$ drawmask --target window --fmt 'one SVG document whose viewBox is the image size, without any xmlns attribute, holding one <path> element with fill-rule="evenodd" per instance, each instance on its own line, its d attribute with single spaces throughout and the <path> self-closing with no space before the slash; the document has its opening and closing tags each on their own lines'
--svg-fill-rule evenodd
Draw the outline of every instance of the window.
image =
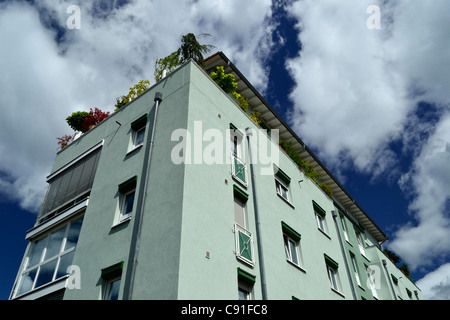
<svg viewBox="0 0 450 320">
<path fill-rule="evenodd" d="M 74 256 L 75 250 L 82 224 L 83 218 L 78 218 L 55 230 L 35 241 L 31 245 L 31 249 L 26 261 L 25 268 L 21 276 L 20 282 L 16 296 L 23 294 L 68 275 L 67 268 L 71 265 Z"/>
<path fill-rule="evenodd" d="M 242 190 L 238 186 L 234 185 L 234 207 L 235 229 L 235 247 L 236 257 L 247 264 L 254 265 L 253 240 L 252 234 L 246 229 L 246 219 L 245 210 L 246 202 L 248 199 L 248 195 Z"/>
<path fill-rule="evenodd" d="M 238 299 L 241 300 L 250 300 L 252 299 L 252 295 L 253 287 L 255 282 L 256 276 L 255 276 L 240 268 L 238 268 Z"/>
<path fill-rule="evenodd" d="M 406 288 L 407 295 L 410 300 L 414 299 L 413 298 L 412 296 L 412 292 L 408 289 Z"/>
<path fill-rule="evenodd" d="M 231 147 L 232 169 L 232 177 L 244 186 L 247 187 L 247 177 L 246 166 L 243 147 L 243 135 L 230 123 L 231 130 L 230 134 L 231 140 Z"/>
<path fill-rule="evenodd" d="M 400 296 L 400 291 L 399 287 L 398 280 L 395 276 L 391 274 L 391 276 L 393 283 L 394 291 L 397 297 L 401 299 L 402 299 L 401 294 Z"/>
<path fill-rule="evenodd" d="M 119 294 L 120 285 L 121 281 L 121 278 L 117 278 L 106 282 L 105 294 L 103 300 L 118 300 Z"/>
<path fill-rule="evenodd" d="M 276 191 L 279 196 L 289 203 L 291 203 L 291 201 L 289 191 L 289 185 L 291 180 L 290 177 L 285 174 L 282 170 L 275 166 L 274 165 L 275 175 L 275 179 Z"/>
<path fill-rule="evenodd" d="M 77 199 L 81 196 L 85 199 L 93 184 L 94 179 L 100 155 L 100 148 L 98 148 L 93 151 L 87 151 L 85 156 L 75 162 L 56 175 L 55 176 L 51 175 L 48 181 L 49 185 L 46 197 L 41 209 L 38 219 L 38 222 L 43 222 L 50 217 L 48 214 L 59 210 L 64 210 L 76 204 Z"/>
<path fill-rule="evenodd" d="M 340 217 L 342 228 L 344 235 L 345 238 L 347 242 L 349 242 L 348 233 L 347 234 L 347 229 L 344 216 L 342 215 L 340 215 Z"/>
<path fill-rule="evenodd" d="M 146 124 L 147 124 L 148 114 L 145 114 L 133 122 L 131 124 L 131 133 L 132 131 L 131 138 L 131 147 L 129 151 L 131 151 L 143 145 L 144 140 L 145 136 Z"/>
<path fill-rule="evenodd" d="M 355 231 L 356 236 L 360 253 L 364 256 L 365 256 L 365 254 L 363 238 L 362 234 L 358 231 Z"/>
<path fill-rule="evenodd" d="M 101 276 L 104 282 L 103 285 L 103 289 L 102 300 L 119 300 L 119 293 L 121 282 L 121 277 L 123 266 L 123 261 L 115 264 L 101 270 Z"/>
<path fill-rule="evenodd" d="M 119 223 L 131 217 L 133 211 L 135 195 L 135 191 L 137 183 L 137 176 L 132 178 L 119 185 L 119 216 L 118 221 Z"/>
<path fill-rule="evenodd" d="M 352 265 L 353 272 L 357 283 L 361 288 L 361 283 L 360 279 L 357 265 L 355 256 L 354 254 L 350 252 L 350 256 Z"/>
<path fill-rule="evenodd" d="M 326 218 L 326 213 L 314 200 L 313 202 L 314 212 L 318 229 L 327 234 L 327 228 L 326 221 L 325 216 Z"/>
<path fill-rule="evenodd" d="M 287 261 L 301 268 L 301 261 L 299 245 L 300 243 L 301 235 L 294 230 L 282 221 L 282 226 L 284 246 L 285 253 Z"/>
<path fill-rule="evenodd" d="M 330 283 L 331 288 L 336 291 L 340 293 L 340 283 L 338 273 L 338 263 L 325 254 L 325 260 L 327 272 Z"/>
</svg>

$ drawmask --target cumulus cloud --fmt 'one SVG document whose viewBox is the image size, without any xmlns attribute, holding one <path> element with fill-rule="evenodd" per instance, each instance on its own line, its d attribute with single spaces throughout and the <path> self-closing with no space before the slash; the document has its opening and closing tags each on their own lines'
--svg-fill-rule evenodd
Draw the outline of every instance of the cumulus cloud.
<svg viewBox="0 0 450 320">
<path fill-rule="evenodd" d="M 366 23 L 369 16 L 366 12 L 367 8 L 374 1 L 308 1 L 295 2 L 290 13 L 298 19 L 299 38 L 303 48 L 297 57 L 287 62 L 287 67 L 297 84 L 290 97 L 294 104 L 290 117 L 290 122 L 301 136 L 312 146 L 320 146 L 319 154 L 333 167 L 339 168 L 346 162 L 363 172 L 382 173 L 396 161 L 387 147 L 389 142 L 399 137 L 407 115 L 414 106 L 407 98 L 405 79 L 392 71 L 393 59 L 381 44 L 384 35 L 382 31 L 368 29 Z"/>
<path fill-rule="evenodd" d="M 67 8 L 75 2 L 67 0 L 40 0 L 27 2 L 5 1 L 0 3 L 0 41 L 3 45 L 0 55 L 0 93 L 2 97 L 0 124 L 0 194 L 3 198 L 17 202 L 26 210 L 37 211 L 45 193 L 45 176 L 49 174 L 57 147 L 57 137 L 72 133 L 64 120 L 70 113 L 77 110 L 89 111 L 90 106 L 112 112 L 116 97 L 126 93 L 131 85 L 142 79 L 150 79 L 153 84 L 154 61 L 167 55 L 178 48 L 181 36 L 189 32 L 196 34 L 209 33 L 213 36 L 204 39 L 205 43 L 212 44 L 226 53 L 235 62 L 243 66 L 242 71 L 263 92 L 265 88 L 268 71 L 262 63 L 273 47 L 268 34 L 273 29 L 271 19 L 271 1 L 267 0 L 214 2 L 205 0 L 191 1 L 102 0 L 86 1 L 79 4 L 81 16 L 81 29 L 68 30 L 67 25 Z"/>
<path fill-rule="evenodd" d="M 433 266 L 433 258 L 448 258 L 450 254 L 450 176 L 450 113 L 447 113 L 439 123 L 416 159 L 412 168 L 408 173 L 404 174 L 401 180 L 403 188 L 413 188 L 414 198 L 410 205 L 410 209 L 417 221 L 416 225 L 409 224 L 402 227 L 395 233 L 395 238 L 389 243 L 389 247 L 401 254 L 414 270 L 420 266 Z"/>
<path fill-rule="evenodd" d="M 423 278 L 416 283 L 421 290 L 424 298 L 430 300 L 450 300 L 450 263 L 448 263 L 443 265 L 434 271 L 428 274 Z"/>
<path fill-rule="evenodd" d="M 299 40 L 303 46 L 297 57 L 288 61 L 286 65 L 296 83 L 290 97 L 293 103 L 293 108 L 290 113 L 290 122 L 295 129 L 327 162 L 331 169 L 339 173 L 349 167 L 376 177 L 383 177 L 394 172 L 405 194 L 413 196 L 408 210 L 414 220 L 398 229 L 389 245 L 414 269 L 422 266 L 433 267 L 437 258 L 448 258 L 450 245 L 449 212 L 450 186 L 449 145 L 450 69 L 443 67 L 448 64 L 450 25 L 446 12 L 450 9 L 449 1 L 362 1 L 305 0 L 292 4 L 290 14 L 298 20 Z M 366 10 L 372 3 L 381 7 L 381 30 L 370 29 L 365 25 L 369 15 Z M 400 168 L 399 158 L 405 155 L 414 157 L 411 168 Z M 391 148 L 392 143 L 404 146 L 396 149 Z"/>
</svg>

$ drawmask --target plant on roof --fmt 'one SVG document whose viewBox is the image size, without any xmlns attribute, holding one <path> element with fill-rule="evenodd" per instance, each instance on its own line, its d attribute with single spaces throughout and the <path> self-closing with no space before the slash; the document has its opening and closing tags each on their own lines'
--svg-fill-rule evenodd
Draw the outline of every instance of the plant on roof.
<svg viewBox="0 0 450 320">
<path fill-rule="evenodd" d="M 230 94 L 238 105 L 243 111 L 247 113 L 248 107 L 248 100 L 243 96 L 237 92 L 237 83 L 233 74 L 229 74 L 225 73 L 223 66 L 218 66 L 215 71 L 211 72 L 210 76 L 216 83 L 225 93 Z M 258 112 L 252 111 L 249 115 L 252 120 L 260 127 L 261 122 L 260 118 L 261 114 Z"/>
<path fill-rule="evenodd" d="M 411 276 L 410 273 L 409 268 L 407 264 L 403 262 L 401 262 L 403 263 L 399 266 L 396 265 L 402 261 L 400 257 L 398 255 L 391 251 L 387 249 L 384 249 L 383 252 L 389 259 L 393 264 L 397 266 L 397 267 L 409 280 L 413 281 Z"/>
<path fill-rule="evenodd" d="M 119 110 L 121 108 L 136 98 L 147 90 L 150 86 L 150 81 L 148 80 L 140 80 L 138 83 L 133 86 L 129 88 L 129 93 L 125 96 L 119 97 L 121 98 L 116 98 L 115 111 Z"/>
<path fill-rule="evenodd" d="M 63 137 L 59 138 L 57 138 L 59 147 L 60 149 L 61 150 L 68 146 L 68 144 L 69 144 L 74 140 L 74 136 L 70 135 L 64 135 Z"/>
<path fill-rule="evenodd" d="M 387 249 L 384 249 L 383 252 L 386 256 L 387 257 L 395 264 L 400 262 L 400 257 L 393 252 Z"/>
<path fill-rule="evenodd" d="M 322 172 L 318 171 L 310 165 L 309 161 L 304 161 L 301 157 L 299 152 L 293 147 L 291 142 L 287 142 L 283 140 L 280 140 L 279 145 L 285 152 L 298 166 L 305 174 L 307 176 L 313 180 L 321 189 L 331 197 L 332 195 L 332 191 L 331 186 L 323 182 L 319 182 L 322 175 Z"/>
<path fill-rule="evenodd" d="M 84 122 L 87 117 L 89 117 L 89 112 L 83 111 L 76 111 L 66 118 L 67 124 L 75 131 L 85 132 L 83 125 Z"/>
<path fill-rule="evenodd" d="M 66 118 L 68 125 L 75 131 L 79 131 L 83 133 L 87 132 L 91 127 L 99 123 L 109 116 L 109 112 L 104 112 L 96 107 L 94 110 L 90 107 L 90 112 L 82 111 L 78 111 L 74 112 Z"/>
<path fill-rule="evenodd" d="M 210 51 L 214 46 L 209 44 L 203 45 L 198 42 L 197 38 L 203 38 L 212 35 L 205 33 L 196 36 L 192 33 L 187 34 L 182 36 L 181 39 L 181 44 L 179 48 L 164 58 L 158 59 L 156 61 L 154 76 L 156 81 L 161 80 L 164 69 L 168 73 L 174 71 L 177 67 L 181 65 L 190 59 L 193 59 L 198 65 L 203 66 L 203 55 Z"/>
</svg>

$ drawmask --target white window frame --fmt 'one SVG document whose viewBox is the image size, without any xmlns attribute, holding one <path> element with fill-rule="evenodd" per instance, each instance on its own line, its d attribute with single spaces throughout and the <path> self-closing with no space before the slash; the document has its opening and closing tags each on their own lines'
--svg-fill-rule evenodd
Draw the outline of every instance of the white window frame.
<svg viewBox="0 0 450 320">
<path fill-rule="evenodd" d="M 356 236 L 359 249 L 360 253 L 365 257 L 364 241 L 363 240 L 362 235 L 359 231 L 355 231 Z"/>
<path fill-rule="evenodd" d="M 286 257 L 287 261 L 301 268 L 302 266 L 302 261 L 300 253 L 299 242 L 300 241 L 296 241 L 290 237 L 285 233 L 283 233 L 283 238 Z M 297 261 L 294 261 L 292 253 L 292 250 L 294 250 Z"/>
<path fill-rule="evenodd" d="M 362 288 L 361 280 L 360 278 L 355 255 L 352 253 L 350 253 L 350 256 L 353 269 L 354 275 L 356 279 L 358 286 Z"/>
<path fill-rule="evenodd" d="M 120 223 L 127 220 L 131 218 L 133 212 L 134 212 L 135 207 L 136 193 L 135 195 L 136 188 L 125 193 L 121 193 L 119 197 L 119 214 L 118 223 Z M 128 213 L 124 213 L 127 203 L 127 197 L 134 192 L 133 201 L 133 206 L 132 210 Z"/>
<path fill-rule="evenodd" d="M 327 226 L 325 216 L 323 216 L 320 214 L 315 210 L 314 212 L 318 229 L 327 234 Z"/>
<path fill-rule="evenodd" d="M 246 187 L 248 186 L 248 181 L 247 167 L 246 163 L 244 159 L 244 152 L 243 146 L 244 136 L 236 129 L 234 130 L 230 130 L 231 148 L 230 152 L 232 168 L 232 172 L 231 173 L 233 178 Z M 236 167 L 236 161 L 243 166 L 243 170 L 245 178 L 244 182 L 236 173 L 237 168 Z"/>
<path fill-rule="evenodd" d="M 83 218 L 83 215 L 79 215 L 62 225 L 60 224 L 50 230 L 40 237 L 35 239 L 31 245 L 25 261 L 23 271 L 21 272 L 17 287 L 15 290 L 14 296 L 16 297 L 30 293 L 43 287 L 56 282 L 60 279 L 67 277 L 66 270 L 63 270 L 64 275 L 57 277 L 61 261 L 63 257 L 76 251 L 77 244 L 67 249 L 67 240 L 69 235 L 69 231 L 73 223 Z M 51 240 L 51 236 L 64 228 L 64 234 L 61 240 L 60 246 L 57 253 L 50 257 L 46 257 L 49 246 Z M 56 260 L 51 280 L 38 286 L 36 286 L 42 267 L 54 262 Z M 38 261 L 32 266 L 28 266 L 31 258 L 30 256 L 34 249 L 34 246 L 40 241 L 45 241 Z M 36 272 L 31 285 L 31 289 L 28 290 L 19 294 L 25 276 L 34 271 Z"/>
<path fill-rule="evenodd" d="M 330 283 L 331 288 L 336 291 L 339 292 L 340 292 L 340 288 L 338 270 L 335 268 L 334 268 L 328 264 L 326 264 L 328 276 Z"/>
<path fill-rule="evenodd" d="M 347 228 L 344 216 L 342 215 L 340 215 L 340 218 L 343 231 L 344 235 L 345 238 L 348 243 L 349 241 L 348 235 Z"/>
<path fill-rule="evenodd" d="M 289 203 L 291 203 L 290 193 L 289 191 L 289 187 L 285 182 L 280 179 L 275 175 L 275 181 L 277 194 L 283 199 Z M 283 195 L 283 189 L 286 196 L 285 198 Z"/>
<path fill-rule="evenodd" d="M 109 296 L 110 296 L 112 287 L 114 283 L 119 282 L 119 291 L 120 293 L 121 279 L 121 275 L 105 280 L 104 291 L 102 298 L 102 300 L 111 300 Z"/>
<path fill-rule="evenodd" d="M 144 126 L 137 130 L 133 130 L 132 135 L 132 150 L 136 149 L 142 146 L 144 142 L 145 138 L 145 134 L 146 126 Z M 143 132 L 143 137 L 142 142 L 138 143 L 137 142 L 138 137 L 140 132 Z"/>
</svg>

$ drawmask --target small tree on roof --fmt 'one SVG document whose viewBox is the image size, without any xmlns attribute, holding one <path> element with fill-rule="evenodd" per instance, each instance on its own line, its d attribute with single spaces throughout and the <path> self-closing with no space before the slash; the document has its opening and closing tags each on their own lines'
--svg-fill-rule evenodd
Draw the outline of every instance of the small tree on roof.
<svg viewBox="0 0 450 320">
<path fill-rule="evenodd" d="M 197 64 L 202 65 L 204 59 L 203 55 L 210 51 L 214 46 L 209 44 L 203 45 L 198 42 L 196 38 L 203 38 L 211 35 L 205 33 L 201 34 L 196 37 L 193 33 L 189 33 L 182 36 L 181 39 L 181 46 L 175 51 L 170 54 L 164 58 L 156 60 L 155 70 L 154 75 L 156 81 L 159 81 L 162 77 L 163 71 L 165 70 L 169 73 L 176 69 L 179 66 L 190 59 L 193 59 Z"/>
</svg>

